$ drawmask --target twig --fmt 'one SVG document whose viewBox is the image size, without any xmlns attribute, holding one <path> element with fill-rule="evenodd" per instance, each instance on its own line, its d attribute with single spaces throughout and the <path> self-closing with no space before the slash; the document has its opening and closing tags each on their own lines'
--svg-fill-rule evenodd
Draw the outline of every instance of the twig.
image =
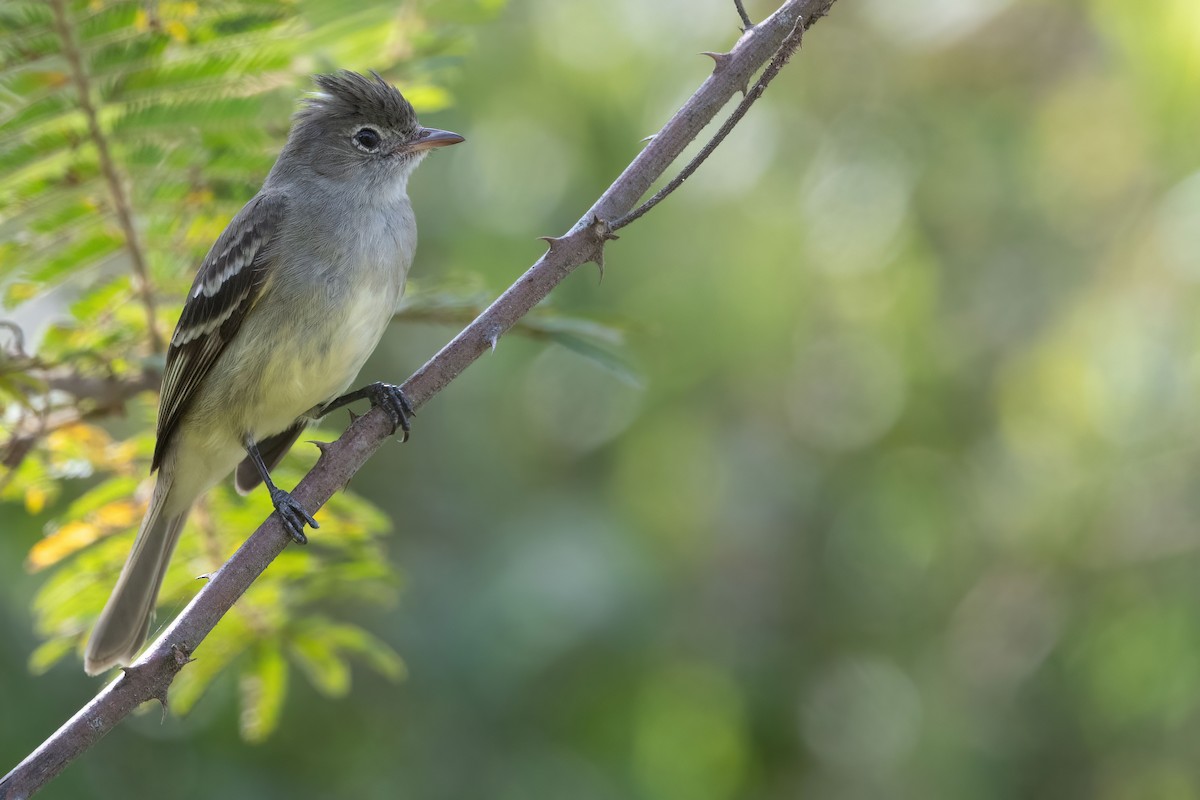
<svg viewBox="0 0 1200 800">
<path fill-rule="evenodd" d="M 751 75 L 769 59 L 800 20 L 824 14 L 834 0 L 787 0 L 775 13 L 749 31 L 728 54 L 727 68 L 713 73 L 564 237 L 551 239 L 548 251 L 486 310 L 404 383 L 403 389 L 414 408 L 424 405 L 480 356 L 492 348 L 500 337 L 575 269 L 585 263 L 602 261 L 604 243 L 613 237 L 607 221 L 626 214 Z M 216 573 L 154 643 L 127 669 L 0 781 L 0 800 L 29 797 L 120 722 L 137 705 L 153 698 L 165 702 L 168 686 L 206 636 L 242 594 L 291 540 L 273 513 Z M 384 410 L 376 408 L 356 420 L 337 441 L 325 446 L 316 464 L 292 494 L 307 509 L 318 509 L 359 470 L 391 433 L 391 424 Z"/>
<path fill-rule="evenodd" d="M 81 374 L 68 368 L 59 367 L 49 370 L 38 376 L 52 390 L 65 392 L 73 396 L 78 400 L 91 402 L 98 408 L 110 408 L 120 406 L 140 392 L 157 389 L 161 383 L 161 375 L 156 371 L 147 369 L 129 376 L 110 376 L 100 377 Z"/>
<path fill-rule="evenodd" d="M 48 391 L 58 391 L 73 395 L 75 403 L 55 408 L 44 408 L 36 425 L 18 424 L 11 437 L 0 446 L 0 465 L 10 470 L 0 480 L 0 492 L 5 487 L 15 471 L 39 439 L 56 430 L 85 420 L 103 417 L 121 412 L 128 401 L 141 392 L 158 389 L 162 376 L 149 369 L 127 377 L 102 377 L 85 375 L 63 366 L 47 369 L 35 369 L 26 373 L 43 383 Z"/>
<path fill-rule="evenodd" d="M 748 30 L 753 27 L 753 23 L 746 11 L 742 0 L 734 0 L 735 5 L 744 27 L 743 28 L 744 31 Z"/>
<path fill-rule="evenodd" d="M 149 338 L 153 352 L 158 353 L 164 351 L 163 341 L 159 334 L 151 284 L 145 258 L 134 223 L 131 204 L 109 149 L 107 139 L 100 126 L 96 110 L 91 98 L 91 88 L 75 32 L 70 20 L 65 0 L 51 0 L 55 30 L 61 42 L 63 53 L 68 63 L 81 108 L 87 120 L 90 138 L 97 150 L 98 158 L 120 224 L 135 276 L 135 284 L 146 313 Z"/>
<path fill-rule="evenodd" d="M 21 327 L 15 323 L 5 320 L 0 320 L 0 328 L 8 330 L 12 333 L 12 352 L 5 354 L 12 358 L 22 359 L 29 358 L 25 352 L 25 340 L 24 333 Z"/>
<path fill-rule="evenodd" d="M 820 17 L 812 17 L 798 21 L 756 83 L 745 95 L 743 99 L 706 145 L 701 150 L 671 181 L 640 206 L 612 223 L 612 230 L 619 230 L 642 216 L 677 189 L 691 176 L 733 129 L 757 99 L 762 96 L 767 86 L 782 69 L 801 44 L 804 30 Z M 727 54 L 707 53 L 715 60 L 714 73 L 727 66 Z"/>
</svg>

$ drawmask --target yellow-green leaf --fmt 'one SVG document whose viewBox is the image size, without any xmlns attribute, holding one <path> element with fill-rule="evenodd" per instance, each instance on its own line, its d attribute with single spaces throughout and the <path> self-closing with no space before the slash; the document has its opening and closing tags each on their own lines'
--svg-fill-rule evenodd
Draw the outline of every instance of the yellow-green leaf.
<svg viewBox="0 0 1200 800">
<path fill-rule="evenodd" d="M 256 649 L 252 663 L 242 673 L 239 680 L 239 694 L 241 702 L 239 726 L 242 737 L 247 741 L 256 743 L 265 740 L 277 727 L 287 692 L 288 674 L 288 665 L 276 641 L 261 643 Z"/>
</svg>

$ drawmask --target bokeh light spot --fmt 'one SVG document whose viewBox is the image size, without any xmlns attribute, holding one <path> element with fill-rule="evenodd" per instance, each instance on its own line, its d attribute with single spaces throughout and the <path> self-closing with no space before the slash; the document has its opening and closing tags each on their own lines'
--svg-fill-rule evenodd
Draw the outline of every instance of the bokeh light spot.
<svg viewBox="0 0 1200 800">
<path fill-rule="evenodd" d="M 747 744 L 742 699 L 736 686 L 724 673 L 703 665 L 688 664 L 670 667 L 652 676 L 645 685 L 639 702 L 634 743 L 635 775 L 647 798 L 658 800 L 718 800 L 735 796 L 745 770 Z"/>
<path fill-rule="evenodd" d="M 908 756 L 916 746 L 922 722 L 922 704 L 917 688 L 906 674 L 890 662 L 871 657 L 857 657 L 840 660 L 829 666 L 816 682 L 801 711 L 801 727 L 805 742 L 817 756 L 831 765 L 845 770 L 886 768 L 896 765 Z"/>
<path fill-rule="evenodd" d="M 1200 173 L 1195 173 L 1175 186 L 1163 199 L 1158 209 L 1157 224 L 1157 240 L 1165 265 L 1177 274 L 1191 281 L 1200 280 Z"/>
<path fill-rule="evenodd" d="M 853 160 L 847 160 L 831 155 L 818 161 L 813 167 L 802 189 L 800 206 L 810 260 L 814 268 L 830 274 L 857 274 L 878 270 L 886 264 L 891 250 L 900 232 L 906 215 L 912 182 L 905 167 L 897 158 L 877 153 Z"/>
<path fill-rule="evenodd" d="M 883 32 L 899 43 L 914 47 L 928 47 L 944 45 L 969 34 L 987 22 L 1009 5 L 1012 0 L 866 0 L 864 6 L 870 20 Z"/>
<path fill-rule="evenodd" d="M 793 432 L 806 443 L 825 450 L 848 451 L 863 447 L 876 440 L 894 424 L 904 406 L 905 392 L 903 375 L 897 357 L 875 339 L 859 335 L 843 335 L 820 339 L 812 343 L 801 353 L 788 392 L 788 410 Z"/>
</svg>

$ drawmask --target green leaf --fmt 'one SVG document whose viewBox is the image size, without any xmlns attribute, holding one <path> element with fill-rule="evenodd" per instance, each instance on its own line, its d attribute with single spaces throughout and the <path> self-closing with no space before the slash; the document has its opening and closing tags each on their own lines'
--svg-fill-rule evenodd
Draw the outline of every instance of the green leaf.
<svg viewBox="0 0 1200 800">
<path fill-rule="evenodd" d="M 346 652 L 358 656 L 377 672 L 393 681 L 399 681 L 406 677 L 407 671 L 404 663 L 399 654 L 386 643 L 364 629 L 351 624 L 331 622 L 321 628 L 321 633 L 335 643 L 337 647 Z"/>
<path fill-rule="evenodd" d="M 256 645 L 252 662 L 240 673 L 238 686 L 241 709 L 239 717 L 239 728 L 243 739 L 253 743 L 263 742 L 277 728 L 287 692 L 289 668 L 277 641 L 273 640 Z"/>
<path fill-rule="evenodd" d="M 28 666 L 29 671 L 36 676 L 44 674 L 64 657 L 72 651 L 77 641 L 75 637 L 63 636 L 47 640 L 37 647 L 29 657 Z"/>
<path fill-rule="evenodd" d="M 98 318 L 110 312 L 113 307 L 123 304 L 122 299 L 131 293 L 130 280 L 125 276 L 112 281 L 100 284 L 82 293 L 79 297 L 71 306 L 71 313 L 80 323 L 96 322 Z"/>
<path fill-rule="evenodd" d="M 79 519 L 114 501 L 132 497 L 140 482 L 140 478 L 135 476 L 114 476 L 102 482 L 75 499 L 67 508 L 61 519 L 65 520 Z"/>
<path fill-rule="evenodd" d="M 349 691 L 351 677 L 349 666 L 337 651 L 334 640 L 318 624 L 296 632 L 289 638 L 289 652 L 291 656 L 317 690 L 329 697 L 342 697 Z"/>
<path fill-rule="evenodd" d="M 103 228 L 89 233 L 58 252 L 52 257 L 43 261 L 27 273 L 28 278 L 38 283 L 56 283 L 82 267 L 94 264 L 122 250 L 124 242 L 119 233 Z"/>
<path fill-rule="evenodd" d="M 554 332 L 547 334 L 551 340 L 604 368 L 624 383 L 635 388 L 643 388 L 644 382 L 639 372 L 626 360 L 616 353 L 598 345 L 593 341 L 568 332 Z"/>
<path fill-rule="evenodd" d="M 492 18 L 506 6 L 506 0 L 445 0 L 429 6 L 430 16 L 435 19 L 463 23 L 482 23 Z"/>
</svg>

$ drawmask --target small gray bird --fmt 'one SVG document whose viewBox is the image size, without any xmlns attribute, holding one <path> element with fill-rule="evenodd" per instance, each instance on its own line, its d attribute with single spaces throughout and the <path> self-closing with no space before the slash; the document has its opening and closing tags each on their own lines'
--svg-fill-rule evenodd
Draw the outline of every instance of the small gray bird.
<svg viewBox="0 0 1200 800">
<path fill-rule="evenodd" d="M 201 263 L 167 353 L 152 469 L 159 472 L 150 504 L 124 568 L 87 644 L 84 668 L 91 675 L 131 661 L 146 639 L 160 586 L 180 532 L 196 499 L 236 468 L 235 485 L 242 494 L 265 482 L 280 518 L 296 542 L 305 543 L 304 525 L 318 526 L 301 504 L 273 483 L 269 475 L 308 424 L 328 412 L 360 398 L 385 408 L 407 437 L 410 408 L 398 387 L 379 382 L 344 395 L 384 332 L 402 294 L 417 242 L 416 223 L 406 189 L 410 174 L 431 149 L 464 141 L 457 133 L 420 127 L 411 104 L 375 72 L 372 78 L 346 71 L 314 78 L 319 89 L 296 115 L 288 140 L 260 191 L 234 218 Z"/>
</svg>

